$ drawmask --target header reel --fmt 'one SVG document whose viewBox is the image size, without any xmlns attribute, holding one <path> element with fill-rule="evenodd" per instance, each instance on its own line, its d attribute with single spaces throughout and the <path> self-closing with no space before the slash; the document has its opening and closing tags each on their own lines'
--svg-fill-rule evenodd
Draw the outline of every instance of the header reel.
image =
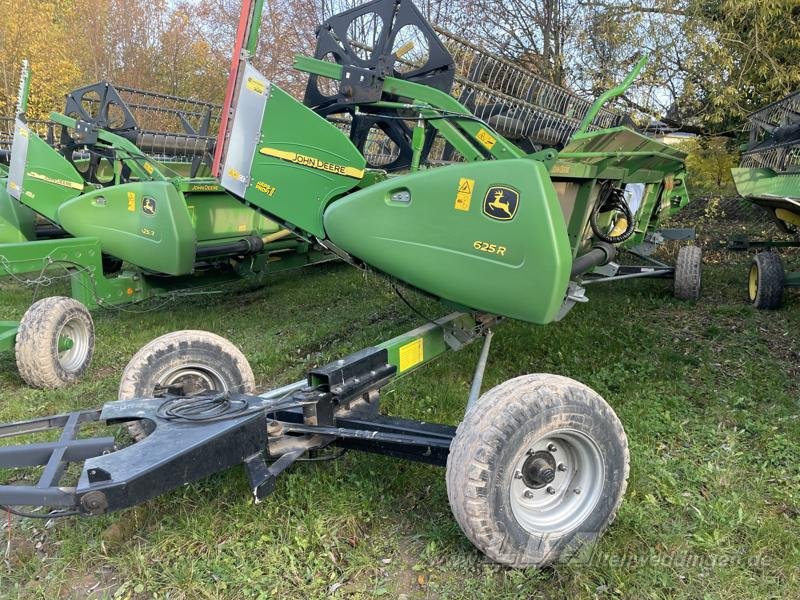
<svg viewBox="0 0 800 600">
<path fill-rule="evenodd" d="M 324 117 L 339 116 L 348 127 L 351 140 L 367 159 L 368 167 L 394 171 L 408 169 L 412 159 L 412 130 L 398 114 L 397 109 L 384 107 L 358 107 L 364 103 L 381 101 L 384 78 L 388 76 L 422 84 L 449 93 L 453 83 L 455 67 L 452 57 L 433 29 L 412 3 L 398 0 L 378 0 L 333 16 L 317 28 L 317 43 L 314 58 L 334 62 L 343 66 L 343 76 L 337 87 L 333 81 L 315 74 L 309 76 L 304 103 Z M 427 135 L 423 156 L 427 156 L 433 143 L 433 135 Z M 398 96 L 395 101 L 404 102 Z"/>
<path fill-rule="evenodd" d="M 344 66 L 342 80 L 337 82 L 315 74 L 310 75 L 304 99 L 305 104 L 349 130 L 351 140 L 367 159 L 367 166 L 391 172 L 409 168 L 413 151 L 412 128 L 408 123 L 410 114 L 400 106 L 363 106 L 381 100 L 382 81 L 388 76 L 422 84 L 450 94 L 471 111 L 475 119 L 483 121 L 528 153 L 547 148 L 563 148 L 592 108 L 593 102 L 545 79 L 520 64 L 494 54 L 458 35 L 428 23 L 411 2 L 396 0 L 376 0 L 329 18 L 317 31 L 316 59 L 331 61 Z M 449 162 L 462 159 L 453 148 L 427 126 L 421 162 Z M 587 127 L 590 131 L 621 125 L 626 115 L 603 107 Z M 384 100 L 406 102 L 405 98 L 384 96 Z"/>
<path fill-rule="evenodd" d="M 98 170 L 103 159 L 113 160 L 115 151 L 92 148 L 88 165 L 75 165 L 75 152 L 96 144 L 99 128 L 130 140 L 143 152 L 160 161 L 191 161 L 190 177 L 196 177 L 203 163 L 210 165 L 215 143 L 214 136 L 208 134 L 218 126 L 221 106 L 201 101 L 114 85 L 107 82 L 99 82 L 73 91 L 67 95 L 65 114 L 78 121 L 75 129 L 62 128 L 60 144 L 65 155 L 89 182 L 99 183 Z"/>
<path fill-rule="evenodd" d="M 768 168 L 780 173 L 800 172 L 800 89 L 782 99 L 766 106 L 749 115 L 748 128 L 750 132 L 749 145 L 742 155 L 741 168 Z"/>
</svg>

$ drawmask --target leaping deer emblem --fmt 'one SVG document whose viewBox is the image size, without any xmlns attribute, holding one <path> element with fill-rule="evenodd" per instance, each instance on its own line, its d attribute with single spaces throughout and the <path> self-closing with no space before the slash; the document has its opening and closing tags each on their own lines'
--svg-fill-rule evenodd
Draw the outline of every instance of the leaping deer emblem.
<svg viewBox="0 0 800 600">
<path fill-rule="evenodd" d="M 492 201 L 487 205 L 491 208 L 505 212 L 508 216 L 509 219 L 513 217 L 509 201 L 501 201 L 504 196 L 504 190 L 496 190 L 494 193 L 494 197 Z"/>
</svg>

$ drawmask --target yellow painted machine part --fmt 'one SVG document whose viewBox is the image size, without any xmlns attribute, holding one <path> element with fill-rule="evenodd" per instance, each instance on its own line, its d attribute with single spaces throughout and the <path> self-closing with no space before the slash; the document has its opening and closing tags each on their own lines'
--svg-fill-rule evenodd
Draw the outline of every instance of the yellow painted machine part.
<svg viewBox="0 0 800 600">
<path fill-rule="evenodd" d="M 775 214 L 777 218 L 789 224 L 800 227 L 800 214 L 795 213 L 791 211 L 781 208 L 775 209 Z"/>
<path fill-rule="evenodd" d="M 628 220 L 624 217 L 620 217 L 617 221 L 613 229 L 608 235 L 611 237 L 616 237 L 622 234 L 627 230 L 628 226 Z"/>
<path fill-rule="evenodd" d="M 749 295 L 751 302 L 755 302 L 758 290 L 758 270 L 757 265 L 753 264 L 750 269 L 748 287 Z"/>
<path fill-rule="evenodd" d="M 291 232 L 287 229 L 283 229 L 281 230 L 263 237 L 262 240 L 266 244 L 280 240 L 290 236 Z"/>
</svg>

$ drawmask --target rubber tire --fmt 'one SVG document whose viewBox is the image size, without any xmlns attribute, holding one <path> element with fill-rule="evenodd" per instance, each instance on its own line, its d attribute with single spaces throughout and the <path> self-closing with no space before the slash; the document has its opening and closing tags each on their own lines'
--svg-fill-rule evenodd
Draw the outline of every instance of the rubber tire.
<svg viewBox="0 0 800 600">
<path fill-rule="evenodd" d="M 164 375 L 179 368 L 183 365 L 192 364 L 213 368 L 225 382 L 227 389 L 242 393 L 251 394 L 255 392 L 255 379 L 249 363 L 243 353 L 233 344 L 225 338 L 210 332 L 198 330 L 182 330 L 158 337 L 141 348 L 132 358 L 124 369 L 118 392 L 119 399 L 124 400 L 153 397 L 157 386 Z M 127 424 L 127 429 L 136 442 L 152 432 L 152 424 L 148 421 L 133 421 Z"/>
<path fill-rule="evenodd" d="M 15 346 L 16 362 L 20 376 L 29 386 L 44 389 L 64 388 L 78 381 L 85 373 L 91 362 L 94 350 L 95 340 L 93 320 L 87 308 L 81 303 L 71 298 L 60 296 L 43 298 L 31 305 L 21 319 L 16 336 Z M 60 363 L 58 347 L 59 333 L 64 325 L 70 320 L 80 320 L 88 330 L 88 349 L 85 357 L 77 368 L 67 369 Z"/>
<path fill-rule="evenodd" d="M 515 567 L 542 566 L 571 557 L 588 543 L 598 538 L 614 519 L 625 492 L 629 473 L 629 451 L 624 429 L 611 407 L 595 392 L 583 384 L 562 376 L 547 374 L 532 374 L 511 379 L 486 392 L 466 414 L 451 445 L 446 472 L 447 491 L 453 515 L 468 539 L 493 561 Z M 566 428 L 582 431 L 597 442 L 605 465 L 604 490 L 595 508 L 578 527 L 559 536 L 531 534 L 520 526 L 513 515 L 509 493 L 515 462 L 531 443 L 548 432 Z"/>
<path fill-rule="evenodd" d="M 757 292 L 755 298 L 749 298 L 756 308 L 764 310 L 776 310 L 782 306 L 785 277 L 783 264 L 780 256 L 774 252 L 762 252 L 754 255 L 751 267 L 757 269 Z"/>
<path fill-rule="evenodd" d="M 699 299 L 701 293 L 702 275 L 702 251 L 700 247 L 696 246 L 685 246 L 679 249 L 675 265 L 674 280 L 674 296 L 678 299 L 688 301 L 695 301 Z"/>
</svg>

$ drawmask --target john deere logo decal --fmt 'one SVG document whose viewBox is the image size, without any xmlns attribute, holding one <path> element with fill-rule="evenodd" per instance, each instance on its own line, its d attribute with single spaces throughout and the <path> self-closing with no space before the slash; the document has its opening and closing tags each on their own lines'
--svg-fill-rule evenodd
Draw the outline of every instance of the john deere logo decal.
<svg viewBox="0 0 800 600">
<path fill-rule="evenodd" d="M 156 210 L 156 200 L 150 197 L 144 197 L 142 201 L 142 212 L 147 215 L 151 216 L 155 214 Z"/>
<path fill-rule="evenodd" d="M 516 214 L 519 203 L 519 193 L 515 190 L 509 187 L 499 186 L 493 186 L 488 189 L 483 204 L 483 212 L 492 219 L 504 221 L 512 220 Z"/>
</svg>

